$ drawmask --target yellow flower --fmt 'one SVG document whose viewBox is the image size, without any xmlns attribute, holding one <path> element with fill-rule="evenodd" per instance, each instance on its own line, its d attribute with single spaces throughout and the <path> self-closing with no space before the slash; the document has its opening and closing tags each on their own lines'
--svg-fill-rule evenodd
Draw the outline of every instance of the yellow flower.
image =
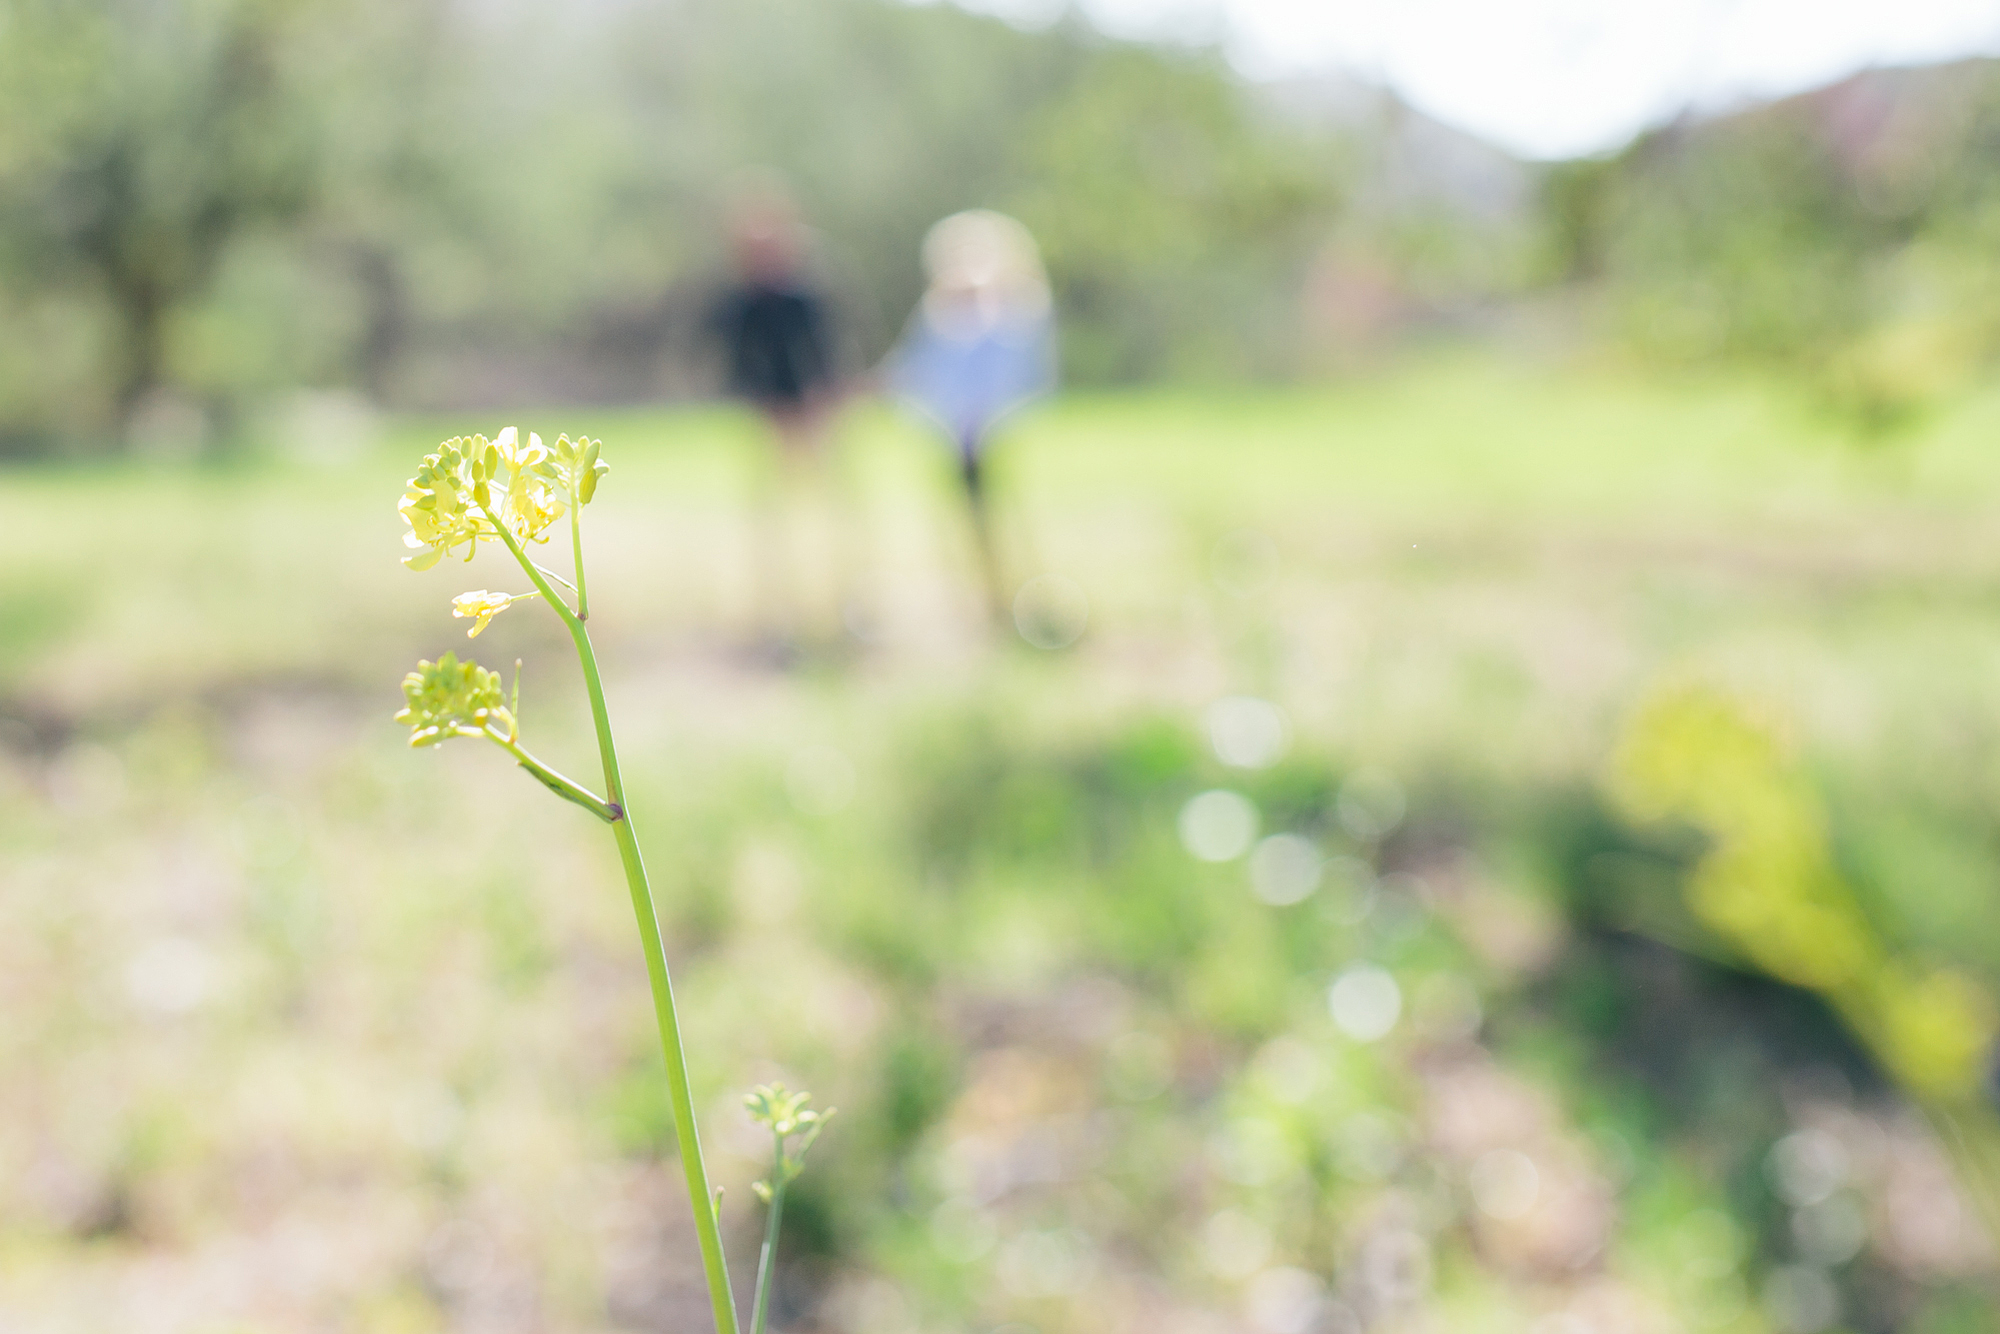
<svg viewBox="0 0 2000 1334">
<path fill-rule="evenodd" d="M 564 513 L 566 489 L 557 487 L 562 478 L 558 466 L 537 433 L 529 433 L 527 445 L 520 445 L 516 428 L 506 427 L 494 441 L 506 478 L 505 489 L 494 493 L 498 515 L 520 541 L 541 540 L 543 531 Z"/>
<path fill-rule="evenodd" d="M 489 724 L 511 740 L 516 734 L 516 721 L 506 702 L 499 675 L 481 668 L 471 660 L 461 662 L 449 651 L 436 662 L 420 661 L 416 670 L 408 674 L 403 683 L 407 704 L 393 719 L 412 728 L 410 743 L 413 747 L 439 744 L 454 737 L 486 735 Z"/>
<path fill-rule="evenodd" d="M 1873 982 L 1884 1033 L 1883 1054 L 1886 1063 L 1918 1091 L 1937 1097 L 1960 1099 L 1979 1097 L 1989 1051 L 2000 1023 L 1993 1000 L 1976 981 L 1950 969 L 1920 973 L 1901 967 L 1884 970 Z"/>
<path fill-rule="evenodd" d="M 467 633 L 468 638 L 477 637 L 487 626 L 493 617 L 509 608 L 515 602 L 540 595 L 534 592 L 519 595 L 483 590 L 478 590 L 459 595 L 453 599 L 453 617 L 475 619 L 475 624 Z"/>
<path fill-rule="evenodd" d="M 490 442 L 482 435 L 452 438 L 428 455 L 408 483 L 398 509 L 410 527 L 403 541 L 414 552 L 403 560 L 413 570 L 426 570 L 463 544 L 469 562 L 480 541 L 499 537 L 501 524 L 520 542 L 541 541 L 547 528 L 564 513 L 568 496 L 584 489 L 576 483 L 582 455 L 565 438 L 559 444 L 568 446 L 566 457 L 557 457 L 531 432 L 523 445 L 517 430 L 509 426 Z"/>
<path fill-rule="evenodd" d="M 404 563 L 416 570 L 428 569 L 461 544 L 467 547 L 466 559 L 470 560 L 479 538 L 493 536 L 496 532 L 478 500 L 491 476 L 498 472 L 499 456 L 483 436 L 453 438 L 425 457 L 415 475 L 408 482 L 398 508 L 410 528 L 403 541 L 417 553 L 404 558 Z"/>
</svg>

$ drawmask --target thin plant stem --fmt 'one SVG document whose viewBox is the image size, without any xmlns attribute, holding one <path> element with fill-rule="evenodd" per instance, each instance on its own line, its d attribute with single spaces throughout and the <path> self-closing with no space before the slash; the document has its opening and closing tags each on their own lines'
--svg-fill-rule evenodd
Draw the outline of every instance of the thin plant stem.
<svg viewBox="0 0 2000 1334">
<path fill-rule="evenodd" d="M 629 812 L 626 808 L 614 742 L 595 655 L 581 618 L 551 591 L 541 572 L 504 523 L 498 534 L 569 630 L 577 650 L 588 693 L 604 773 L 606 801 L 612 813 L 612 827 L 628 883 L 653 994 L 680 1157 L 696 1227 L 717 1334 L 739 1334 L 717 1216 L 715 1198 L 709 1187 L 695 1122 L 691 1085 L 664 949 L 663 935 Z"/>
<path fill-rule="evenodd" d="M 610 803 L 544 763 L 514 741 L 489 726 L 484 734 L 514 757 L 518 765 L 555 794 L 584 808 L 608 823 L 620 818 Z"/>
<path fill-rule="evenodd" d="M 573 592 L 577 591 L 576 586 L 558 574 L 536 563 L 533 567 L 548 579 Z"/>
<path fill-rule="evenodd" d="M 775 1258 L 785 1194 L 783 1138 L 778 1137 L 777 1164 L 773 1174 L 767 1229 L 760 1255 L 751 1323 L 751 1334 L 764 1334 L 770 1307 L 769 1299 L 775 1273 Z"/>
</svg>

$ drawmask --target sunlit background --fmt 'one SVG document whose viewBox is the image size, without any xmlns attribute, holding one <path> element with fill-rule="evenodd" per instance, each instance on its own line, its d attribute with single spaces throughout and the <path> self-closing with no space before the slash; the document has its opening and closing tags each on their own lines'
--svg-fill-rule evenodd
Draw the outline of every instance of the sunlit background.
<svg viewBox="0 0 2000 1334">
<path fill-rule="evenodd" d="M 0 0 L 0 1334 L 523 1334 L 704 1329 L 706 1307 L 630 903 L 601 827 L 472 742 L 414 753 L 391 720 L 404 671 L 448 649 L 521 666 L 523 729 L 558 768 L 591 772 L 592 734 L 567 636 L 531 602 L 467 641 L 452 595 L 519 584 L 501 558 L 410 573 L 395 501 L 444 437 L 505 427 L 599 436 L 612 469 L 586 516 L 592 615 L 639 832 L 654 872 L 738 1288 L 754 1273 L 763 1149 L 740 1095 L 780 1078 L 840 1108 L 788 1206 L 773 1328 L 815 1334 L 1969 1334 L 1995 1322 L 2000 1181 L 2000 15 L 1968 0 L 1800 3 L 753 0 Z M 984 530 L 970 521 L 961 443 L 898 399 L 927 312 L 926 233 L 973 207 L 1016 218 L 1039 248 L 1059 389 L 998 421 L 983 451 Z M 733 401 L 714 314 L 743 257 L 746 198 L 772 214 L 827 313 L 835 395 L 809 423 Z"/>
</svg>

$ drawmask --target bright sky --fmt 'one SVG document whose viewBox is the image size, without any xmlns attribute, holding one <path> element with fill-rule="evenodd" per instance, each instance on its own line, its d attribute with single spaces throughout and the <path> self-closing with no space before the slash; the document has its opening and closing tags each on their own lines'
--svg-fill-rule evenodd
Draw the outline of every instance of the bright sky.
<svg viewBox="0 0 2000 1334">
<path fill-rule="evenodd" d="M 1565 157 L 1611 148 L 1689 105 L 1708 106 L 1802 90 L 1872 64 L 1911 64 L 2000 51 L 2000 0 L 1078 0 L 1084 10 L 1107 31 L 1134 36 L 1179 36 L 1223 41 L 1237 64 L 1252 76 L 1287 75 L 1340 66 L 1387 84 L 1425 112 L 1531 157 Z M 1062 0 L 961 0 L 968 6 L 1034 21 L 1059 13 Z"/>
</svg>

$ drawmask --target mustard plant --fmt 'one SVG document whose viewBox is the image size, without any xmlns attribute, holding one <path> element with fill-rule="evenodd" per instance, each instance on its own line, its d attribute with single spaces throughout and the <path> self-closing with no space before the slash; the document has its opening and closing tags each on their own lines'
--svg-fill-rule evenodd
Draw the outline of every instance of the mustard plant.
<svg viewBox="0 0 2000 1334">
<path fill-rule="evenodd" d="M 1723 958 L 1747 962 L 1793 985 L 1819 994 L 1933 1124 L 1974 1204 L 2000 1233 L 2000 1126 L 1988 1094 L 1992 1054 L 2000 1043 L 2000 1004 L 1978 981 L 1956 968 L 1911 957 L 1878 933 L 1835 855 L 1824 805 L 1769 713 L 1716 687 L 1680 682 L 1657 689 L 1630 720 L 1611 768 L 1611 794 L 1625 813 L 1641 821 L 1679 821 L 1701 831 L 1707 844 L 1692 867 L 1682 895 L 1689 913 L 1723 948 Z"/>
<path fill-rule="evenodd" d="M 517 562 L 533 589 L 519 594 L 477 589 L 453 598 L 453 617 L 473 620 L 467 638 L 475 638 L 515 603 L 538 598 L 558 616 L 572 638 L 582 669 L 603 773 L 602 796 L 554 769 L 528 751 L 521 741 L 518 661 L 512 692 L 503 691 L 499 675 L 449 653 L 421 663 L 402 683 L 407 705 L 394 718 L 411 728 L 410 745 L 429 748 L 457 738 L 482 738 L 499 746 L 546 788 L 609 824 L 628 883 L 654 1001 L 677 1140 L 718 1334 L 738 1334 L 719 1222 L 720 1190 L 711 1191 L 698 1136 L 687 1063 L 658 916 L 623 786 L 596 656 L 585 626 L 590 614 L 580 519 L 607 471 L 598 440 L 559 437 L 552 448 L 509 427 L 491 441 L 480 435 L 452 438 L 424 458 L 398 505 L 407 524 L 405 565 L 426 571 L 461 549 L 469 562 L 482 542 L 500 542 Z M 761 1332 L 784 1192 L 825 1117 L 805 1109 L 806 1096 L 762 1087 L 748 1099 L 751 1112 L 777 1136 L 777 1164 L 758 1192 L 771 1208 L 754 1320 Z M 566 579 L 534 560 L 529 550 L 546 542 L 566 514 L 573 578 Z M 801 1141 L 788 1157 L 785 1141 L 796 1134 Z"/>
<path fill-rule="evenodd" d="M 773 1135 L 773 1165 L 769 1177 L 753 1184 L 752 1190 L 768 1209 L 766 1234 L 760 1255 L 750 1334 L 764 1334 L 770 1307 L 770 1296 L 786 1189 L 802 1170 L 805 1156 L 836 1109 L 823 1112 L 809 1109 L 810 1093 L 790 1091 L 782 1084 L 758 1086 L 744 1101 L 753 1121 L 767 1127 Z"/>
</svg>

